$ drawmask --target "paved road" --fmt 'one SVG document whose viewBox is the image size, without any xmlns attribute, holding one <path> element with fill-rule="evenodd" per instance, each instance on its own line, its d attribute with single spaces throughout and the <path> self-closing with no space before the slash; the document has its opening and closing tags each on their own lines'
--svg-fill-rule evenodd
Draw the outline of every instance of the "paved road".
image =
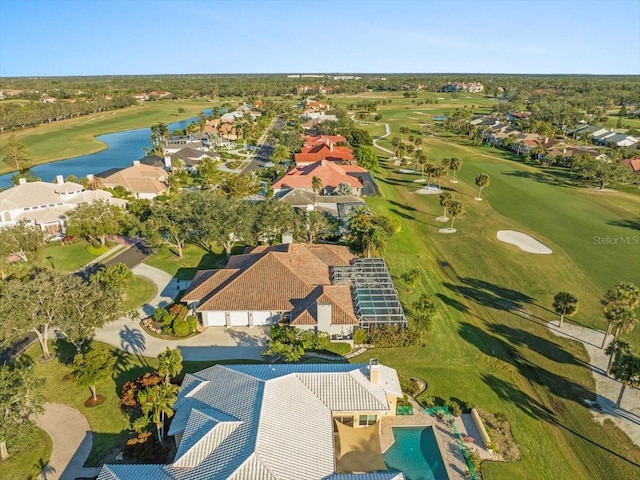
<svg viewBox="0 0 640 480">
<path fill-rule="evenodd" d="M 116 263 L 123 263 L 131 269 L 142 263 L 145 259 L 153 253 L 151 248 L 140 242 L 138 242 L 112 258 L 103 263 L 104 266 L 110 266 Z"/>
<path fill-rule="evenodd" d="M 282 118 L 276 117 L 262 135 L 257 143 L 259 149 L 254 157 L 247 167 L 242 171 L 245 173 L 258 170 L 262 168 L 271 161 L 271 157 L 275 147 L 267 142 L 268 133 L 273 129 L 280 130 L 284 127 L 285 122 Z"/>
<path fill-rule="evenodd" d="M 73 480 L 79 477 L 91 478 L 99 474 L 99 468 L 82 468 L 92 448 L 93 436 L 89 425 L 86 419 L 78 410 L 65 405 L 54 403 L 46 403 L 44 413 L 36 418 L 36 424 L 48 433 L 53 443 L 52 456 L 40 475 L 40 480 Z"/>
</svg>

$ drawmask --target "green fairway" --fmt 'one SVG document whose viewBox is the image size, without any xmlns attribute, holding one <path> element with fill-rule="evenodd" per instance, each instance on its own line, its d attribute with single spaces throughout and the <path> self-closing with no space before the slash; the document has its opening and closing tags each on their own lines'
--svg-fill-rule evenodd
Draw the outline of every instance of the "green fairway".
<svg viewBox="0 0 640 480">
<path fill-rule="evenodd" d="M 14 133 L 27 145 L 35 165 L 96 152 L 105 149 L 106 145 L 94 138 L 99 135 L 137 128 L 148 127 L 159 122 L 170 123 L 195 116 L 201 111 L 219 104 L 200 99 L 175 101 L 169 100 L 150 102 L 122 109 L 90 115 L 25 129 Z M 10 133 L 2 133 L 0 137 L 0 174 L 12 171 L 11 167 L 4 162 L 5 150 Z M 178 113 L 178 108 L 183 108 L 185 113 Z"/>
<path fill-rule="evenodd" d="M 402 232 L 390 239 L 385 256 L 394 277 L 414 267 L 421 271 L 419 285 L 411 295 L 399 288 L 405 308 L 422 292 L 434 295 L 440 302 L 440 316 L 432 332 L 424 336 L 424 346 L 406 349 L 377 349 L 353 360 L 359 362 L 374 356 L 406 375 L 422 378 L 428 383 L 428 393 L 444 400 L 455 397 L 491 411 L 506 414 L 523 457 L 516 463 L 483 463 L 485 479 L 541 478 L 612 479 L 635 477 L 640 470 L 640 451 L 613 423 L 596 424 L 583 401 L 595 398 L 595 387 L 586 352 L 580 343 L 560 339 L 550 332 L 545 323 L 559 319 L 551 309 L 552 296 L 562 289 L 575 293 L 580 302 L 575 322 L 600 328 L 606 327 L 599 301 L 603 291 L 622 279 L 640 284 L 640 244 L 605 245 L 593 237 L 631 237 L 639 235 L 637 226 L 640 198 L 635 192 L 599 192 L 571 185 L 561 172 L 534 168 L 515 160 L 513 154 L 474 146 L 440 133 L 438 137 L 423 135 L 423 148 L 432 163 L 453 155 L 464 160 L 457 185 L 445 180 L 442 185 L 466 206 L 464 216 L 455 221 L 458 232 L 448 236 L 437 232 L 444 225 L 434 220 L 443 213 L 436 196 L 416 195 L 418 174 L 401 174 L 385 159 L 378 177 L 382 195 L 366 201 L 379 214 L 391 215 L 402 224 Z M 400 136 L 399 127 L 404 125 L 416 133 L 424 131 L 414 107 L 407 104 L 407 99 L 394 99 L 391 105 L 381 106 L 378 111 L 391 125 L 392 135 Z M 533 255 L 496 240 L 497 230 L 512 230 L 528 233 L 552 249 L 553 255 Z M 481 172 L 490 174 L 491 184 L 483 193 L 484 201 L 476 202 L 475 176 Z M 640 333 L 637 329 L 625 339 L 640 348 Z"/>
</svg>

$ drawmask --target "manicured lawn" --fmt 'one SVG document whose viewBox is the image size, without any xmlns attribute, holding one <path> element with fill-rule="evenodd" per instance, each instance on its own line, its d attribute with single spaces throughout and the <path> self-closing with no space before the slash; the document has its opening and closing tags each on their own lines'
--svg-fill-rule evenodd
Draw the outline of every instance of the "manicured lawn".
<svg viewBox="0 0 640 480">
<path fill-rule="evenodd" d="M 5 479 L 10 479 L 33 480 L 37 478 L 51 456 L 53 445 L 50 437 L 45 431 L 35 426 L 33 436 L 32 447 L 23 451 L 16 455 L 10 457 L 5 461 L 0 462 L 0 478 Z"/>
<path fill-rule="evenodd" d="M 91 408 L 84 407 L 84 401 L 91 395 L 87 388 L 77 386 L 73 381 L 62 379 L 72 369 L 63 363 L 75 354 L 75 349 L 67 343 L 61 342 L 55 343 L 51 342 L 51 352 L 58 352 L 58 359 L 43 364 L 38 362 L 41 352 L 39 345 L 34 343 L 25 353 L 24 357 L 33 361 L 33 368 L 35 375 L 45 379 L 43 394 L 47 401 L 65 404 L 77 409 L 87 418 L 93 433 L 93 448 L 85 465 L 96 466 L 106 462 L 114 462 L 116 454 L 121 451 L 130 433 L 130 420 L 117 406 L 122 387 L 126 381 L 136 378 L 157 367 L 157 359 L 133 355 L 111 347 L 118 360 L 115 367 L 114 376 L 97 384 L 97 392 L 106 397 L 104 404 Z M 218 363 L 261 363 L 251 360 L 239 360 L 216 362 L 207 361 L 184 362 L 182 376 L 186 373 L 193 373 Z M 16 456 L 15 462 L 24 465 L 35 462 L 39 458 L 50 458 L 50 447 L 47 456 L 44 456 L 47 451 L 43 450 L 39 453 L 34 449 Z M 0 478 L 5 478 L 2 473 L 0 469 Z M 7 478 L 19 478 L 11 476 Z"/>
<path fill-rule="evenodd" d="M 594 398 L 595 387 L 585 350 L 579 343 L 558 338 L 549 331 L 544 322 L 558 320 L 551 310 L 552 295 L 561 290 L 571 291 L 581 300 L 575 322 L 605 328 L 599 301 L 603 291 L 622 279 L 640 284 L 640 269 L 632 245 L 605 246 L 594 243 L 593 236 L 636 236 L 640 197 L 634 192 L 600 192 L 574 187 L 562 178 L 562 172 L 544 171 L 516 162 L 509 153 L 469 145 L 444 137 L 423 136 L 423 147 L 432 162 L 456 155 L 464 161 L 458 184 L 442 182 L 465 206 L 465 216 L 456 220 L 457 234 L 441 235 L 435 217 L 443 214 L 437 196 L 415 195 L 417 174 L 396 174 L 397 168 L 385 161 L 378 176 L 382 197 L 367 199 L 367 204 L 380 214 L 392 216 L 400 222 L 403 230 L 389 241 L 385 257 L 395 278 L 408 269 L 419 268 L 421 275 L 417 289 L 410 294 L 400 287 L 398 292 L 406 308 L 422 291 L 434 295 L 440 303 L 440 314 L 432 331 L 423 337 L 424 346 L 405 349 L 377 349 L 352 360 L 358 363 L 374 356 L 408 376 L 416 376 L 428 382 L 428 393 L 444 400 L 455 397 L 494 412 L 504 412 L 523 455 L 519 462 L 483 464 L 484 479 L 542 478 L 631 478 L 639 473 L 640 450 L 611 422 L 596 424 L 583 401 Z M 496 231 L 508 229 L 529 233 L 554 250 L 550 256 L 528 254 L 497 240 Z M 393 134 L 398 136 L 402 124 L 422 132 L 416 112 L 402 111 L 403 98 L 379 109 L 384 121 L 390 121 Z M 483 192 L 484 202 L 472 200 L 476 193 L 474 178 L 480 171 L 491 175 L 491 185 Z M 640 332 L 634 331 L 626 340 L 640 348 Z"/>
<path fill-rule="evenodd" d="M 134 280 L 131 281 L 128 289 L 127 290 L 127 295 L 126 310 L 131 311 L 137 309 L 149 301 L 156 295 L 157 291 L 155 284 L 148 279 L 136 276 Z"/>
<path fill-rule="evenodd" d="M 86 248 L 88 245 L 85 241 L 80 241 L 71 245 L 65 245 L 60 242 L 49 244 L 41 253 L 41 263 L 49 267 L 53 267 L 57 270 L 65 272 L 74 272 L 91 261 L 98 257 L 88 252 Z"/>
<path fill-rule="evenodd" d="M 198 246 L 189 244 L 183 249 L 183 257 L 181 258 L 170 249 L 165 247 L 159 249 L 150 257 L 144 263 L 160 269 L 166 272 L 180 280 L 191 280 L 197 271 L 197 270 L 219 268 L 225 264 L 226 257 L 221 248 L 214 253 L 208 252 Z"/>
<path fill-rule="evenodd" d="M 25 142 L 31 154 L 34 165 L 69 158 L 103 150 L 107 146 L 94 138 L 99 135 L 137 128 L 147 127 L 159 122 L 170 123 L 195 116 L 204 109 L 211 108 L 217 104 L 205 100 L 194 99 L 190 100 L 149 102 L 119 110 L 104 112 L 31 128 L 16 132 L 16 136 Z M 0 159 L 4 158 L 4 152 L 10 133 L 0 134 Z M 12 171 L 9 166 L 0 160 L 0 173 Z M 185 113 L 177 114 L 180 107 L 184 108 Z"/>
</svg>

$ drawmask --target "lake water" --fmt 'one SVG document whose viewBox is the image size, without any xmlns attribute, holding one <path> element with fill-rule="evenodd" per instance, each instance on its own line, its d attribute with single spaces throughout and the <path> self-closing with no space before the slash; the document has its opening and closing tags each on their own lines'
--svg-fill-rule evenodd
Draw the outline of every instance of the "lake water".
<svg viewBox="0 0 640 480">
<path fill-rule="evenodd" d="M 36 166 L 29 170 L 31 174 L 47 182 L 55 181 L 56 175 L 63 175 L 66 179 L 67 175 L 74 175 L 79 178 L 91 174 L 96 174 L 111 168 L 118 168 L 131 166 L 133 161 L 145 156 L 144 147 L 151 147 L 151 128 L 141 128 L 116 133 L 101 135 L 95 138 L 104 143 L 109 147 L 99 152 Z M 169 130 L 183 129 L 190 123 L 198 118 L 194 117 L 178 122 L 168 124 Z M 0 188 L 6 188 L 11 186 L 11 178 L 16 172 L 0 176 Z M 207 115 L 211 113 L 210 109 L 204 111 Z"/>
</svg>

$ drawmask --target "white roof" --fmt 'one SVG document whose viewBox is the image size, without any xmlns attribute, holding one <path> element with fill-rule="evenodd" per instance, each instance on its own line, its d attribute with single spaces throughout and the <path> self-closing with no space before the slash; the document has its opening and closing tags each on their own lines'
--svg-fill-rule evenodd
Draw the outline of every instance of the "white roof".
<svg viewBox="0 0 640 480">
<path fill-rule="evenodd" d="M 78 183 L 67 181 L 60 185 L 54 183 L 54 191 L 57 193 L 69 194 L 70 193 L 77 193 L 83 191 L 84 187 Z"/>
<path fill-rule="evenodd" d="M 379 365 L 378 385 L 368 381 L 368 365 L 346 364 L 260 364 L 256 365 L 217 365 L 192 375 L 186 375 L 175 406 L 176 412 L 168 435 L 183 434 L 173 465 L 146 465 L 116 466 L 104 465 L 98 480 L 146 479 L 150 471 L 156 469 L 159 479 L 192 480 L 238 479 L 295 480 L 328 478 L 347 479 L 344 475 L 335 475 L 332 413 L 340 411 L 363 411 L 386 412 L 389 408 L 385 393 L 402 396 L 397 375 L 394 369 Z M 387 480 L 404 478 L 396 473 L 384 472 L 358 475 L 358 480 Z M 135 467 L 142 468 L 139 475 Z"/>
<path fill-rule="evenodd" d="M 55 193 L 55 188 L 59 185 L 40 181 L 35 182 L 30 182 L 12 187 L 0 193 L 0 202 L 7 201 L 16 206 L 13 208 L 22 208 L 34 206 L 53 204 L 61 202 L 60 196 Z"/>
</svg>

